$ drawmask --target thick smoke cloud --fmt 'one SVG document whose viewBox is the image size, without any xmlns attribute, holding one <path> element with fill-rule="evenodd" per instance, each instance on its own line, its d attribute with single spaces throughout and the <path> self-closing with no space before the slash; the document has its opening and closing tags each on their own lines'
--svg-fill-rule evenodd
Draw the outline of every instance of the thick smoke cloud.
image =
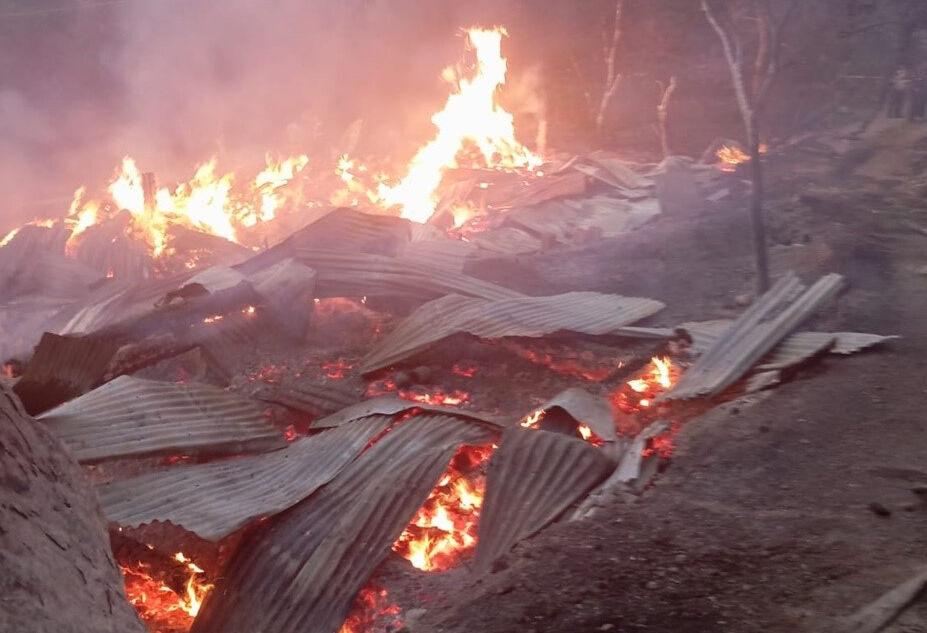
<svg viewBox="0 0 927 633">
<path fill-rule="evenodd" d="M 224 169 L 257 167 L 267 151 L 282 154 L 305 152 L 322 163 L 352 120 L 365 118 L 364 137 L 370 151 L 402 155 L 429 135 L 428 118 L 447 92 L 438 78 L 442 67 L 458 58 L 462 45 L 458 30 L 473 23 L 491 24 L 518 20 L 517 3 L 493 1 L 407 0 L 116 0 L 112 3 L 0 0 L 0 91 L 0 231 L 32 218 L 63 215 L 72 190 L 84 183 L 92 189 L 103 187 L 123 154 L 131 154 L 164 182 L 189 176 L 196 163 L 217 154 Z"/>
</svg>

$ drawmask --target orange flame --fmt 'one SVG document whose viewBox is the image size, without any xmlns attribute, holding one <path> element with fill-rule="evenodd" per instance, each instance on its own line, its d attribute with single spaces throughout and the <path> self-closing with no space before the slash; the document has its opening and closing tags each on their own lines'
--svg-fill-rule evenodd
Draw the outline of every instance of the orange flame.
<svg viewBox="0 0 927 633">
<path fill-rule="evenodd" d="M 625 382 L 631 393 L 621 391 L 616 394 L 618 407 L 626 412 L 632 412 L 651 407 L 654 399 L 660 394 L 671 388 L 678 378 L 679 372 L 670 359 L 665 357 L 653 357 L 648 367 L 641 377 Z"/>
<path fill-rule="evenodd" d="M 493 445 L 477 447 L 461 447 L 447 471 L 432 491 L 425 503 L 393 546 L 393 550 L 407 559 L 415 567 L 424 571 L 436 571 L 450 568 L 475 547 L 477 526 L 483 499 L 485 483 L 484 467 L 494 449 Z"/>
<path fill-rule="evenodd" d="M 542 164 L 542 160 L 514 138 L 514 117 L 497 103 L 496 92 L 505 82 L 507 63 L 501 52 L 502 37 L 507 34 L 504 28 L 497 27 L 492 29 L 472 28 L 467 31 L 468 42 L 475 52 L 477 61 L 476 72 L 472 78 L 463 77 L 459 70 L 451 67 L 444 70 L 443 78 L 455 87 L 443 109 L 431 118 L 438 131 L 433 140 L 422 147 L 411 161 L 407 176 L 393 188 L 383 184 L 378 193 L 387 206 L 399 205 L 402 209 L 401 217 L 424 223 L 434 214 L 438 198 L 437 191 L 446 170 L 457 166 L 457 158 L 467 143 L 475 146 L 487 166 L 514 169 L 520 168 L 533 170 Z"/>
<path fill-rule="evenodd" d="M 173 556 L 176 561 L 185 565 L 189 573 L 182 596 L 151 575 L 149 565 L 141 562 L 131 566 L 124 565 L 120 566 L 124 576 L 126 593 L 129 601 L 137 610 L 141 618 L 152 631 L 184 631 L 188 630 L 199 611 L 203 601 L 214 586 L 199 580 L 204 571 L 180 551 Z"/>
</svg>

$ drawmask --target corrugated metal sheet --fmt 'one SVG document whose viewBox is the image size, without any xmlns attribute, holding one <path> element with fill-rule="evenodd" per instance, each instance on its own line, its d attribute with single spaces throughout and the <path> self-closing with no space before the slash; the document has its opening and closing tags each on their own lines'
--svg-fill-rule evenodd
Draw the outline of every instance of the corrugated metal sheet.
<svg viewBox="0 0 927 633">
<path fill-rule="evenodd" d="M 375 348 L 363 359 L 361 369 L 364 373 L 383 368 L 406 358 L 455 333 L 464 332 L 488 339 L 508 336 L 539 337 L 558 331 L 571 331 L 589 334 L 607 334 L 653 314 L 664 308 L 664 304 L 651 299 L 633 298 L 589 292 L 572 292 L 560 295 L 543 297 L 522 297 L 489 301 L 449 295 L 421 306 L 391 332 L 381 339 Z"/>
<path fill-rule="evenodd" d="M 160 453 L 200 453 L 231 454 L 275 449 L 285 445 L 282 435 L 263 415 L 255 403 L 236 394 L 205 386 L 172 384 L 122 376 L 78 398 L 38 416 L 67 446 L 78 461 L 91 462 L 110 458 Z"/>
<path fill-rule="evenodd" d="M 355 209 L 340 207 L 323 213 L 314 221 L 300 229 L 278 244 L 235 267 L 246 275 L 253 274 L 284 259 L 297 256 L 298 251 L 319 249 L 353 255 L 395 256 L 399 248 L 411 240 L 411 222 L 395 216 L 368 214 Z"/>
<path fill-rule="evenodd" d="M 832 354 L 852 354 L 897 338 L 892 335 L 888 336 L 864 333 L 846 332 L 798 332 L 791 335 L 778 345 L 757 369 L 760 370 L 790 367 L 800 363 L 825 350 Z M 702 354 L 714 344 L 730 327 L 733 321 L 729 320 L 717 320 L 713 321 L 684 323 L 677 328 L 688 333 L 692 340 L 690 351 L 694 354 Z"/>
<path fill-rule="evenodd" d="M 833 334 L 813 332 L 798 332 L 788 337 L 773 350 L 755 369 L 759 371 L 781 370 L 801 363 L 813 357 L 826 351 L 834 345 L 836 338 Z"/>
<path fill-rule="evenodd" d="M 294 257 L 317 271 L 317 297 L 370 296 L 398 296 L 425 300 L 453 293 L 487 299 L 498 299 L 521 296 L 519 292 L 472 277 L 441 270 L 433 270 L 424 265 L 412 266 L 409 262 L 390 257 L 369 254 L 303 249 L 297 249 Z"/>
<path fill-rule="evenodd" d="M 831 353 L 845 355 L 852 354 L 883 343 L 900 338 L 898 335 L 880 335 L 863 333 L 845 332 L 834 333 L 836 340 L 833 348 L 831 348 Z"/>
<path fill-rule="evenodd" d="M 313 383 L 301 382 L 296 385 L 263 385 L 253 394 L 255 398 L 263 401 L 276 403 L 297 411 L 301 411 L 316 416 L 332 414 L 363 399 L 364 387 L 359 381 L 339 380 L 329 380 L 322 383 Z"/>
<path fill-rule="evenodd" d="M 537 410 L 549 411 L 555 408 L 561 408 L 576 421 L 585 424 L 600 438 L 610 443 L 617 439 L 614 423 L 610 408 L 604 399 L 580 388 L 570 388 L 561 392 L 541 406 Z"/>
<path fill-rule="evenodd" d="M 601 451 L 580 440 L 557 434 L 511 427 L 505 431 L 499 447 L 491 458 L 487 475 L 486 492 L 479 522 L 475 566 L 484 571 L 499 557 L 503 555 L 519 540 L 529 537 L 557 518 L 571 504 L 608 476 L 615 466 Z"/>
<path fill-rule="evenodd" d="M 438 240 L 414 241 L 401 248 L 397 257 L 400 261 L 408 263 L 411 267 L 419 269 L 431 269 L 439 271 L 444 271 L 454 274 L 462 274 L 466 262 L 477 251 L 477 247 L 474 243 L 460 240 L 446 239 Z"/>
<path fill-rule="evenodd" d="M 680 379 L 674 387 L 660 396 L 657 400 L 681 399 L 716 395 L 735 382 L 750 370 L 752 366 L 822 305 L 827 300 L 836 295 L 842 285 L 843 279 L 840 275 L 832 274 L 823 277 L 807 290 L 794 275 L 787 275 L 743 313 Z"/>
<path fill-rule="evenodd" d="M 268 454 L 191 466 L 175 467 L 96 487 L 107 520 L 128 527 L 134 527 L 155 521 L 167 521 L 185 528 L 208 540 L 218 540 L 258 517 L 275 515 L 302 500 L 333 479 L 371 440 L 388 427 L 392 420 L 392 416 L 372 416 L 321 434 L 297 440 L 285 448 Z"/>
<path fill-rule="evenodd" d="M 476 233 L 471 239 L 473 244 L 483 250 L 504 255 L 513 255 L 534 253 L 542 249 L 542 239 L 520 228 L 509 226 Z"/>
<path fill-rule="evenodd" d="M 224 574 L 205 601 L 190 633 L 333 633 L 339 629 L 355 597 L 430 492 L 460 444 L 484 444 L 494 437 L 480 426 L 445 416 L 424 415 L 410 418 L 393 429 L 319 491 L 282 514 L 266 522 L 249 535 L 237 551 Z"/>
<path fill-rule="evenodd" d="M 58 335 L 44 333 L 21 378 L 14 388 L 30 415 L 35 415 L 85 393 L 101 382 L 109 364 L 116 354 L 119 345 L 106 340 L 95 340 L 84 337 Z"/>
<path fill-rule="evenodd" d="M 414 409 L 431 413 L 462 417 L 478 422 L 482 422 L 495 426 L 503 426 L 506 421 L 496 416 L 475 412 L 448 406 L 432 405 L 409 400 L 390 394 L 374 397 L 348 406 L 333 414 L 313 422 L 312 429 L 337 427 L 372 415 L 393 415 Z"/>
</svg>

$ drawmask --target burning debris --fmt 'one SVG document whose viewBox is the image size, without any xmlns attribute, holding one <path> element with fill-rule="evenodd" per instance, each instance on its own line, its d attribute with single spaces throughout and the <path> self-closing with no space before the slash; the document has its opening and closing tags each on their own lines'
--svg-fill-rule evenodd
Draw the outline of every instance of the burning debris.
<svg viewBox="0 0 927 633">
<path fill-rule="evenodd" d="M 153 631 L 159 633 L 186 633 L 199 612 L 202 602 L 214 586 L 204 581 L 204 571 L 181 552 L 177 552 L 173 557 L 176 562 L 185 566 L 188 576 L 179 592 L 166 584 L 163 579 L 159 579 L 150 564 L 138 561 L 133 564 L 119 566 L 125 578 L 126 594 L 130 603 L 136 608 L 142 621 Z"/>
<path fill-rule="evenodd" d="M 152 633 L 366 633 L 374 626 L 402 627 L 401 608 L 373 578 L 379 564 L 390 556 L 423 573 L 469 567 L 482 574 L 517 543 L 564 516 L 583 517 L 621 492 L 639 491 L 673 454 L 673 435 L 693 414 L 682 401 L 698 399 L 707 410 L 721 398 L 780 380 L 781 372 L 824 352 L 849 353 L 890 339 L 869 334 L 794 331 L 840 289 L 842 277 L 830 274 L 808 288 L 788 274 L 735 320 L 667 327 L 635 326 L 665 309 L 659 300 L 586 291 L 525 292 L 476 275 L 473 264 L 560 248 L 565 252 L 642 228 L 664 211 L 656 192 L 669 170 L 697 170 L 683 160 L 637 166 L 605 152 L 549 162 L 516 139 L 514 118 L 497 100 L 508 70 L 501 50 L 505 28 L 466 30 L 470 61 L 443 73 L 453 88 L 442 110 L 434 115 L 435 135 L 399 170 L 343 154 L 332 169 L 304 155 L 272 160 L 253 179 L 219 171 L 217 159 L 204 162 L 187 182 L 162 188 L 128 156 L 99 199 L 79 188 L 66 218 L 17 228 L 0 242 L 1 283 L 13 299 L 29 298 L 31 252 L 51 280 L 38 286 L 52 306 L 37 312 L 40 331 L 16 330 L 23 352 L 45 331 L 22 375 L 11 361 L 2 370 L 24 402 L 81 462 L 110 464 L 117 475 L 96 486 L 106 518 L 121 529 L 170 524 L 213 543 L 240 533 L 226 568 L 213 580 L 180 551 L 162 570 L 147 560 L 122 560 L 127 596 Z M 193 353 L 202 366 L 195 377 L 173 370 L 171 382 L 141 378 L 139 372 Z M 534 371 L 531 397 L 509 392 L 511 367 L 519 361 Z M 727 172 L 750 158 L 735 146 L 723 146 L 715 154 Z M 500 390 L 506 405 L 480 412 L 478 393 Z M 490 363 L 466 361 L 482 341 L 494 341 Z M 540 405 L 538 375 L 549 378 L 559 393 Z M 616 348 L 629 349 L 634 365 L 615 360 Z"/>
</svg>

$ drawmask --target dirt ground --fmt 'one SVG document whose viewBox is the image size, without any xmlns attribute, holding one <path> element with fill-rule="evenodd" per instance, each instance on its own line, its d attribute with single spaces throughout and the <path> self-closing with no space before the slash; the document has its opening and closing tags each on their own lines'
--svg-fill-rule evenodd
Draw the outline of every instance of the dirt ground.
<svg viewBox="0 0 927 633">
<path fill-rule="evenodd" d="M 912 490 L 927 483 L 927 421 L 923 413 L 927 356 L 927 238 L 903 223 L 925 213 L 892 195 L 892 183 L 832 172 L 835 156 L 803 153 L 801 147 L 771 158 L 769 222 L 774 246 L 774 271 L 792 268 L 808 277 L 831 270 L 845 274 L 850 286 L 837 303 L 813 323 L 814 327 L 903 335 L 903 339 L 871 352 L 847 358 L 833 356 L 798 372 L 791 381 L 773 390 L 726 403 L 686 425 L 677 437 L 677 452 L 669 467 L 640 498 L 615 505 L 593 520 L 557 524 L 518 546 L 491 574 L 454 584 L 407 617 L 406 626 L 413 633 L 643 631 L 674 632 L 778 632 L 844 630 L 842 619 L 927 564 L 927 501 Z M 659 298 L 667 303 L 666 325 L 684 319 L 705 319 L 736 314 L 735 297 L 752 289 L 752 266 L 741 199 L 732 199 L 709 217 L 663 217 L 653 226 L 588 250 L 582 258 L 539 258 L 518 262 L 518 270 L 533 271 L 534 284 L 575 286 L 578 278 L 594 289 Z M 910 633 L 927 630 L 927 603 L 922 599 L 887 630 Z"/>
</svg>

